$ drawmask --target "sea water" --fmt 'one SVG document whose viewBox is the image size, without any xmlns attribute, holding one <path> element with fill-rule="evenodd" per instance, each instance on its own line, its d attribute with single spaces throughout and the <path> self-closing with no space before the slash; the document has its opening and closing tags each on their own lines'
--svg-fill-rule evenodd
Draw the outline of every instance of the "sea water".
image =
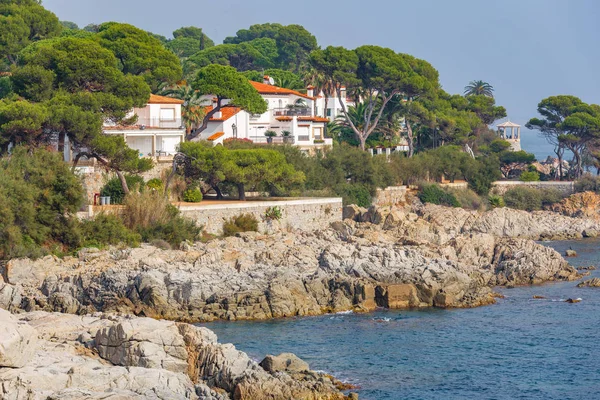
<svg viewBox="0 0 600 400">
<path fill-rule="evenodd" d="M 310 364 L 311 369 L 326 371 L 347 382 L 357 385 L 360 399 L 600 399 L 600 288 L 576 288 L 576 281 L 497 290 L 506 297 L 494 305 L 472 309 L 405 311 L 382 310 L 367 314 L 348 313 L 257 322 L 217 322 L 203 325 L 215 331 L 221 343 L 231 342 L 257 360 L 268 354 L 293 352 Z M 568 260 L 575 266 L 600 265 L 600 241 L 544 242 L 562 253 L 569 248 L 576 250 L 580 256 Z M 581 302 L 574 304 L 563 302 L 569 298 L 582 298 Z M 600 271 L 593 271 L 590 277 L 600 277 Z M 533 299 L 541 295 L 546 299 Z"/>
</svg>

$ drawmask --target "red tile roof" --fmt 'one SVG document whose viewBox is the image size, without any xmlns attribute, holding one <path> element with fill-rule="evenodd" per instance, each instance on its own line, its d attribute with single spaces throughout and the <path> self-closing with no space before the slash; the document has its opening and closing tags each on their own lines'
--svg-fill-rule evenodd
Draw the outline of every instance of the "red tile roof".
<svg viewBox="0 0 600 400">
<path fill-rule="evenodd" d="M 277 87 L 277 86 L 256 82 L 250 81 L 251 85 L 261 94 L 289 95 L 294 95 L 312 100 L 316 99 L 315 98 L 291 89 Z"/>
<path fill-rule="evenodd" d="M 209 121 L 216 122 L 222 122 L 227 120 L 235 115 L 241 111 L 241 108 L 232 106 L 224 106 L 220 108 L 221 116 L 220 118 L 211 117 Z M 206 113 L 210 112 L 213 108 L 212 106 L 208 106 L 204 108 L 204 109 Z"/>
<path fill-rule="evenodd" d="M 281 121 L 292 121 L 293 118 L 289 116 L 279 116 L 275 118 L 276 120 Z"/>
<path fill-rule="evenodd" d="M 149 99 L 148 104 L 182 104 L 185 102 L 182 100 L 171 97 L 162 96 L 153 94 L 151 94 Z"/>
<path fill-rule="evenodd" d="M 215 133 L 206 139 L 209 141 L 213 141 L 221 137 L 226 133 L 222 132 L 217 132 Z"/>
<path fill-rule="evenodd" d="M 320 117 L 309 117 L 301 116 L 297 118 L 300 121 L 306 121 L 319 122 L 323 122 L 328 123 L 330 120 L 328 118 Z"/>
</svg>

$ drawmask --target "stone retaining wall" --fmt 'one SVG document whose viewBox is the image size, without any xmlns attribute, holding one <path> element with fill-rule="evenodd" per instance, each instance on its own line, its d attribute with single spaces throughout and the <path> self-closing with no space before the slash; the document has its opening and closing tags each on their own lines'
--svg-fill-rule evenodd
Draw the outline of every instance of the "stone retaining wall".
<svg viewBox="0 0 600 400">
<path fill-rule="evenodd" d="M 203 225 L 205 231 L 210 234 L 222 235 L 223 223 L 233 217 L 243 214 L 249 213 L 255 216 L 259 222 L 259 233 L 271 233 L 291 230 L 310 231 L 327 228 L 333 222 L 342 220 L 342 198 L 309 198 L 303 199 L 276 201 L 250 201 L 241 203 L 201 205 L 202 203 L 195 205 L 181 205 L 180 210 L 183 216 L 195 220 L 199 225 Z M 265 217 L 267 210 L 273 207 L 280 207 L 282 216 L 280 220 L 270 220 Z"/>
<path fill-rule="evenodd" d="M 384 189 L 378 189 L 373 199 L 372 204 L 376 206 L 390 206 L 402 204 L 406 203 L 407 186 L 392 186 Z"/>
<path fill-rule="evenodd" d="M 494 185 L 493 192 L 499 195 L 503 195 L 509 190 L 513 188 L 518 186 L 522 187 L 526 187 L 538 189 L 554 189 L 558 190 L 564 194 L 567 195 L 573 194 L 575 192 L 574 187 L 574 182 L 545 181 L 530 182 L 514 181 L 498 181 L 493 184 Z"/>
</svg>

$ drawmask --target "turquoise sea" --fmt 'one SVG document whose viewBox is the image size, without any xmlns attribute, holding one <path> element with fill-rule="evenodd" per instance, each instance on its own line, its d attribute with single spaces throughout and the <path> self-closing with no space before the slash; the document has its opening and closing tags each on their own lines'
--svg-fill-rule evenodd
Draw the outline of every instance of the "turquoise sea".
<svg viewBox="0 0 600 400">
<path fill-rule="evenodd" d="M 600 399 L 600 288 L 575 288 L 577 281 L 539 286 L 498 290 L 506 296 L 495 305 L 473 309 L 410 311 L 381 310 L 370 314 L 340 314 L 259 322 L 218 322 L 203 325 L 215 331 L 221 342 L 230 342 L 259 361 L 267 354 L 292 352 L 308 362 L 312 369 L 323 370 L 360 387 L 357 391 L 363 399 Z M 578 251 L 579 257 L 568 260 L 575 266 L 600 265 L 600 241 L 545 242 L 561 252 L 570 247 Z M 574 304 L 564 303 L 566 298 L 581 298 L 582 302 Z M 600 277 L 600 271 L 593 271 L 592 276 Z M 532 299 L 535 294 L 547 299 Z"/>
</svg>

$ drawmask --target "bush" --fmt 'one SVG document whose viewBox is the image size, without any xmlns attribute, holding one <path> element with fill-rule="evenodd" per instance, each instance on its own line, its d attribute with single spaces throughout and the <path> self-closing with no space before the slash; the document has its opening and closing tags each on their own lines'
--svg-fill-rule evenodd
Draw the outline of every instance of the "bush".
<svg viewBox="0 0 600 400">
<path fill-rule="evenodd" d="M 100 195 L 103 196 L 111 196 L 111 204 L 123 204 L 125 196 L 120 179 L 118 177 L 114 177 L 109 180 L 104 186 L 101 190 Z M 131 192 L 140 190 L 144 185 L 144 181 L 141 176 L 133 175 L 126 175 L 125 177 L 128 187 Z"/>
<path fill-rule="evenodd" d="M 588 174 L 583 176 L 575 182 L 574 187 L 575 191 L 578 192 L 592 191 L 597 193 L 600 192 L 600 176 L 593 176 Z"/>
<path fill-rule="evenodd" d="M 542 207 L 542 191 L 533 188 L 523 187 L 516 187 L 507 191 L 504 196 L 504 199 L 506 206 L 517 209 L 529 211 L 540 210 Z"/>
<path fill-rule="evenodd" d="M 181 216 L 178 209 L 169 203 L 167 199 L 160 193 L 149 191 L 139 193 L 133 192 L 128 195 L 125 200 L 122 216 L 124 223 L 128 228 L 137 232 L 141 235 L 143 241 L 149 242 L 155 239 L 161 239 L 166 241 L 171 245 L 175 247 L 179 246 L 182 241 L 195 241 L 202 230 L 194 222 Z"/>
<path fill-rule="evenodd" d="M 434 184 L 429 185 L 425 185 L 421 187 L 418 196 L 420 200 L 424 203 L 429 203 L 448 206 L 455 207 L 460 207 L 461 205 L 453 194 L 445 191 L 438 185 Z"/>
<path fill-rule="evenodd" d="M 150 179 L 146 184 L 146 187 L 152 190 L 162 192 L 164 185 L 162 180 L 158 178 L 152 178 L 154 179 Z"/>
<path fill-rule="evenodd" d="M 141 236 L 126 227 L 123 222 L 118 216 L 101 213 L 92 220 L 86 220 L 82 222 L 81 227 L 83 243 L 82 244 L 83 247 L 95 247 L 102 248 L 108 245 L 115 245 L 122 244 L 133 247 L 138 246 L 141 240 Z"/>
<path fill-rule="evenodd" d="M 561 202 L 565 197 L 563 193 L 556 189 L 552 188 L 546 188 L 541 190 L 542 206 L 550 206 L 557 203 Z"/>
<path fill-rule="evenodd" d="M 540 180 L 540 176 L 538 172 L 536 171 L 526 171 L 522 172 L 519 179 L 522 181 L 527 182 L 539 181 Z"/>
<path fill-rule="evenodd" d="M 492 208 L 500 208 L 505 207 L 505 204 L 504 200 L 501 196 L 495 195 L 490 195 L 488 198 L 489 204 L 490 204 Z"/>
<path fill-rule="evenodd" d="M 192 203 L 197 203 L 202 201 L 203 197 L 203 196 L 199 188 L 191 188 L 186 190 L 183 194 L 183 199 L 185 202 Z"/>
<path fill-rule="evenodd" d="M 335 192 L 337 195 L 342 197 L 344 205 L 355 204 L 361 207 L 369 207 L 372 202 L 372 197 L 367 187 L 363 185 L 359 184 L 351 184 L 347 183 L 336 186 Z"/>
<path fill-rule="evenodd" d="M 275 207 L 270 207 L 266 209 L 265 215 L 265 219 L 270 220 L 280 220 L 282 217 L 282 209 L 277 206 L 273 206 Z"/>
<path fill-rule="evenodd" d="M 251 214 L 243 214 L 232 218 L 223 224 L 223 235 L 227 237 L 228 236 L 233 236 L 241 232 L 258 231 L 258 220 Z"/>
<path fill-rule="evenodd" d="M 469 189 L 455 189 L 450 191 L 451 194 L 454 195 L 461 207 L 466 209 L 475 210 L 480 210 L 485 209 L 486 205 L 484 201 L 478 194 L 473 191 Z"/>
</svg>

